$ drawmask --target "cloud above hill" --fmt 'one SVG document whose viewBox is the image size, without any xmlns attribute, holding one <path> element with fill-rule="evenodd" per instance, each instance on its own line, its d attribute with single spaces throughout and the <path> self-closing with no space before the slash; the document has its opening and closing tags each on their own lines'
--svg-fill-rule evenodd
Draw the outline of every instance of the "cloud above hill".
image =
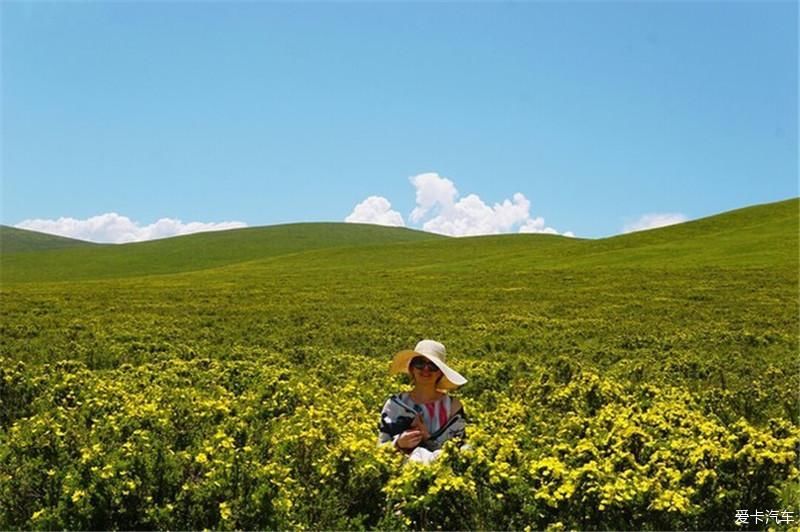
<svg viewBox="0 0 800 532">
<path fill-rule="evenodd" d="M 366 223 L 390 226 L 397 226 L 404 227 L 405 223 L 401 214 L 391 209 L 391 203 L 385 198 L 378 196 L 370 196 L 362 202 L 357 205 L 349 216 L 345 218 L 345 222 L 354 223 Z"/>
<path fill-rule="evenodd" d="M 215 223 L 194 222 L 184 223 L 178 219 L 162 218 L 149 225 L 141 225 L 125 216 L 112 212 L 82 220 L 67 217 L 63 217 L 56 220 L 48 219 L 31 219 L 18 223 L 14 227 L 101 243 L 121 243 L 142 241 L 200 232 L 247 227 L 246 223 L 235 221 Z"/>
<path fill-rule="evenodd" d="M 626 224 L 623 228 L 623 233 L 628 233 L 673 225 L 687 221 L 688 217 L 680 213 L 649 213 L 642 216 L 636 220 Z"/>
<path fill-rule="evenodd" d="M 411 214 L 411 220 L 415 222 L 419 222 L 430 212 L 438 207 L 449 209 L 453 207 L 458 196 L 458 192 L 453 182 L 446 178 L 441 177 L 436 173 L 426 173 L 408 178 L 416 190 L 416 207 Z"/>
<path fill-rule="evenodd" d="M 530 214 L 530 201 L 521 193 L 517 192 L 509 199 L 505 199 L 501 202 L 488 205 L 477 194 L 471 194 L 461 197 L 453 181 L 433 172 L 410 176 L 409 180 L 414 187 L 416 205 L 409 217 L 410 222 L 421 224 L 421 228 L 426 231 L 452 236 L 466 236 L 508 233 L 538 233 L 561 234 L 553 228 L 546 225 L 542 217 L 533 218 Z M 403 218 L 401 214 L 390 209 L 391 205 L 387 199 L 379 196 L 372 196 L 356 206 L 353 212 L 344 220 L 349 222 L 357 221 L 387 225 L 402 225 Z M 387 219 L 401 222 L 392 224 L 384 223 Z M 570 232 L 565 232 L 564 236 L 575 236 Z"/>
</svg>

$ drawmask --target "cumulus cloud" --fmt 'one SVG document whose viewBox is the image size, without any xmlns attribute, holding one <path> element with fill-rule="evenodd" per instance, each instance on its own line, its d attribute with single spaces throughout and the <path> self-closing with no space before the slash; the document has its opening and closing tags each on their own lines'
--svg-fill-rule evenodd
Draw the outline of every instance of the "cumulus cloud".
<svg viewBox="0 0 800 532">
<path fill-rule="evenodd" d="M 623 233 L 628 233 L 638 231 L 652 229 L 682 223 L 688 220 L 686 216 L 680 213 L 650 213 L 642 216 L 638 219 L 625 225 L 623 229 Z"/>
<path fill-rule="evenodd" d="M 213 223 L 194 222 L 184 223 L 177 219 L 163 218 L 149 225 L 141 225 L 125 216 L 111 212 L 81 220 L 67 217 L 63 217 L 56 220 L 44 219 L 31 219 L 18 223 L 16 227 L 78 239 L 102 243 L 122 243 L 149 240 L 193 233 L 247 227 L 245 223 L 236 221 Z"/>
<path fill-rule="evenodd" d="M 391 204 L 386 198 L 379 196 L 370 196 L 355 207 L 350 215 L 345 218 L 345 221 L 351 223 L 366 223 L 390 226 L 406 226 L 401 214 L 391 209 Z"/>
<path fill-rule="evenodd" d="M 519 229 L 519 233 L 533 233 L 556 234 L 560 233 L 551 227 L 546 227 L 543 217 L 537 217 L 535 218 L 529 218 Z M 561 235 L 564 236 L 574 238 L 575 236 L 572 231 L 567 231 Z"/>
<path fill-rule="evenodd" d="M 516 192 L 510 200 L 506 199 L 499 203 L 488 205 L 475 193 L 459 198 L 459 194 L 453 182 L 435 173 L 425 173 L 409 178 L 416 191 L 416 206 L 411 215 L 411 220 L 417 222 L 429 218 L 423 222 L 422 228 L 426 231 L 453 236 L 466 236 L 496 234 L 513 232 L 561 234 L 553 228 L 546 226 L 543 217 L 532 218 L 530 214 L 530 202 L 522 193 Z M 564 236 L 574 236 L 570 231 Z"/>
<path fill-rule="evenodd" d="M 452 208 L 458 193 L 453 182 L 446 178 L 441 177 L 436 173 L 424 173 L 409 178 L 416 190 L 416 207 L 412 212 L 410 216 L 411 221 L 418 222 L 424 218 L 430 211 L 438 207 L 444 209 L 448 209 Z"/>
<path fill-rule="evenodd" d="M 488 205 L 477 194 L 471 194 L 461 197 L 453 181 L 433 172 L 427 172 L 413 176 L 408 179 L 415 189 L 416 204 L 409 216 L 409 221 L 420 225 L 423 230 L 450 236 L 464 236 L 485 235 L 516 232 L 531 233 L 563 234 L 553 228 L 546 225 L 542 217 L 532 218 L 530 214 L 530 201 L 521 193 L 517 192 L 509 199 L 505 199 L 501 202 Z M 391 209 L 391 204 L 385 197 L 371 196 L 357 205 L 344 221 L 404 226 L 403 218 L 400 213 Z M 574 237 L 573 232 L 565 232 L 563 236 Z"/>
</svg>

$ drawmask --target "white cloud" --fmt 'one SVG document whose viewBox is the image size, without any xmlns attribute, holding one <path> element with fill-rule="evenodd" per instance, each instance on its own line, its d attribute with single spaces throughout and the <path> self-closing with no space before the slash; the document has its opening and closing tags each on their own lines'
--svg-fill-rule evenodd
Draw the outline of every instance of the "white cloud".
<svg viewBox="0 0 800 532">
<path fill-rule="evenodd" d="M 350 215 L 346 217 L 345 222 L 354 223 L 366 223 L 390 226 L 406 226 L 401 214 L 397 211 L 391 210 L 391 204 L 386 198 L 379 196 L 370 196 L 355 207 Z"/>
<path fill-rule="evenodd" d="M 247 227 L 245 223 L 236 221 L 215 223 L 192 222 L 184 223 L 177 219 L 163 218 L 152 224 L 143 226 L 127 217 L 112 212 L 89 218 L 85 220 L 63 217 L 56 220 L 42 219 L 29 219 L 15 225 L 19 228 L 26 229 L 94 242 L 111 243 L 122 243 L 149 240 L 193 233 Z"/>
<path fill-rule="evenodd" d="M 558 232 L 552 228 L 548 227 L 545 227 L 544 219 L 542 217 L 538 217 L 534 219 L 528 219 L 519 229 L 519 233 L 535 233 L 558 234 Z"/>
<path fill-rule="evenodd" d="M 672 225 L 687 221 L 688 217 L 680 213 L 650 213 L 642 216 L 633 222 L 626 224 L 623 229 L 623 233 L 627 233 Z"/>
<path fill-rule="evenodd" d="M 489 207 L 476 193 L 460 198 L 454 182 L 435 173 L 425 173 L 409 178 L 416 189 L 416 206 L 410 217 L 411 221 L 418 222 L 428 218 L 421 227 L 426 231 L 453 236 L 465 236 L 495 234 L 514 232 L 560 234 L 555 229 L 546 226 L 542 217 L 530 218 L 530 201 L 521 193 L 515 193 L 511 200 L 506 199 Z M 574 236 L 570 231 L 564 236 Z"/>
<path fill-rule="evenodd" d="M 411 221 L 418 222 L 427 215 L 430 211 L 438 206 L 444 209 L 452 208 L 458 193 L 453 182 L 449 179 L 440 177 L 437 173 L 424 173 L 408 178 L 416 189 L 416 203 L 417 207 L 413 210 L 410 216 Z"/>
</svg>

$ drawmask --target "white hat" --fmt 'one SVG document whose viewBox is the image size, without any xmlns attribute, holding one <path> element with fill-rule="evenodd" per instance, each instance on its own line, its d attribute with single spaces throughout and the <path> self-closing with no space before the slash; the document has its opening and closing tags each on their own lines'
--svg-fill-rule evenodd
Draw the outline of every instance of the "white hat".
<svg viewBox="0 0 800 532">
<path fill-rule="evenodd" d="M 429 340 L 422 340 L 416 346 L 414 350 L 407 350 L 401 351 L 395 354 L 390 367 L 390 374 L 403 373 L 409 373 L 409 365 L 411 360 L 417 356 L 422 356 L 428 359 L 440 369 L 443 374 L 442 378 L 439 382 L 439 388 L 445 390 L 450 389 L 454 389 L 466 383 L 468 380 L 445 364 L 446 353 L 445 346 L 437 341 Z"/>
</svg>

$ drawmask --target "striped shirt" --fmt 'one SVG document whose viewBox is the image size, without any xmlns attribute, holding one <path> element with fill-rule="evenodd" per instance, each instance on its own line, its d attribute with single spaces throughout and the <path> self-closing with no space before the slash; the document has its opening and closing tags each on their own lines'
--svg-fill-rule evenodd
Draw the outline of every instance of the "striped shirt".
<svg viewBox="0 0 800 532">
<path fill-rule="evenodd" d="M 413 400 L 408 392 L 392 395 L 385 403 L 381 413 L 381 421 L 379 425 L 379 443 L 394 442 L 404 430 L 408 430 L 415 417 L 420 414 L 430 436 L 419 445 L 432 451 L 441 447 L 444 442 L 452 438 L 461 438 L 465 437 L 466 418 L 462 407 L 456 412 L 452 412 L 452 400 L 448 394 L 433 402 L 418 404 Z"/>
</svg>

